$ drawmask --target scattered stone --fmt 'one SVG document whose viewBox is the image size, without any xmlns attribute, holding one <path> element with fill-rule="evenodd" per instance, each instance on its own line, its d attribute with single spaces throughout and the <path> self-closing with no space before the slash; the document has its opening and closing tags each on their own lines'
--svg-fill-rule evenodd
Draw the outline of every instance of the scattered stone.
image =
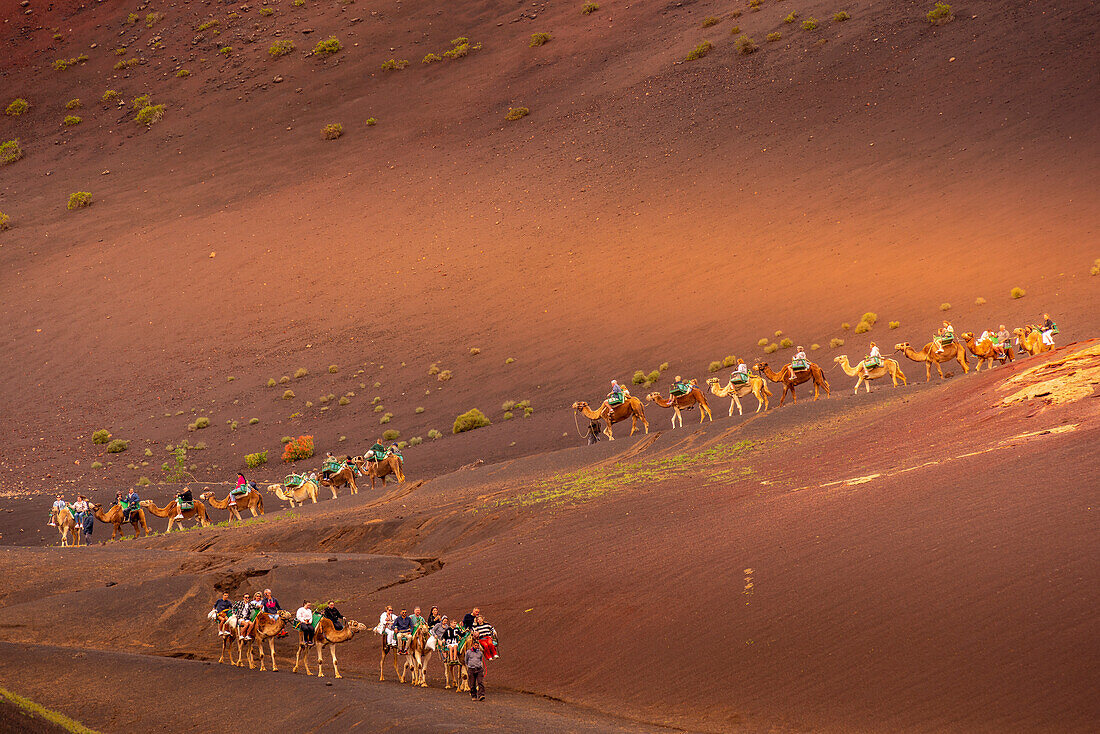
<svg viewBox="0 0 1100 734">
<path fill-rule="evenodd" d="M 280 83 L 285 80 L 284 79 L 281 75 L 276 75 L 273 79 L 274 84 L 275 83 Z"/>
</svg>

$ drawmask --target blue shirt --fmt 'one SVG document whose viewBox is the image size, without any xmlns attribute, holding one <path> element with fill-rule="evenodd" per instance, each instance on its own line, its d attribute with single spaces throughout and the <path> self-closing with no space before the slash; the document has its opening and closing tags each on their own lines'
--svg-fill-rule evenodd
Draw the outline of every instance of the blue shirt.
<svg viewBox="0 0 1100 734">
<path fill-rule="evenodd" d="M 410 617 L 403 615 L 396 617 L 393 626 L 394 632 L 397 633 L 403 632 L 408 633 L 412 632 L 413 623 Z"/>
</svg>

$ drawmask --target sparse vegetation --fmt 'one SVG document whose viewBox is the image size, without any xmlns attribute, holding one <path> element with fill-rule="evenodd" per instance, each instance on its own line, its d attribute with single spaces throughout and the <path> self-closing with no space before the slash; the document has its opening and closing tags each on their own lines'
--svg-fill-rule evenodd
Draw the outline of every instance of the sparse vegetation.
<svg viewBox="0 0 1100 734">
<path fill-rule="evenodd" d="M 591 14 L 598 11 L 600 8 L 599 4 L 594 2 L 586 2 L 582 7 L 581 13 L 585 15 Z"/>
<path fill-rule="evenodd" d="M 721 362 L 717 361 L 711 361 L 708 366 L 708 372 L 715 373 L 719 371 L 723 366 Z"/>
<path fill-rule="evenodd" d="M 1095 276 L 1100 275 L 1100 258 L 1097 258 L 1094 262 L 1090 269 L 1090 275 Z"/>
<path fill-rule="evenodd" d="M 23 153 L 18 139 L 6 141 L 0 145 L 0 163 L 5 164 L 11 164 L 23 157 Z"/>
<path fill-rule="evenodd" d="M 434 440 L 442 437 L 443 434 L 439 431 L 435 429 L 430 429 L 427 434 L 429 438 Z"/>
<path fill-rule="evenodd" d="M 530 112 L 529 108 L 521 106 L 522 107 L 510 107 L 504 117 L 505 120 L 510 121 L 515 121 L 527 116 Z"/>
<path fill-rule="evenodd" d="M 802 22 L 801 26 L 802 30 L 807 31 L 812 31 L 818 29 L 818 22 L 815 18 L 811 17 Z"/>
<path fill-rule="evenodd" d="M 529 47 L 534 48 L 541 46 L 549 42 L 552 38 L 550 33 L 542 32 L 532 33 L 529 43 Z"/>
<path fill-rule="evenodd" d="M 731 35 L 735 36 L 740 34 L 741 30 L 740 26 L 736 26 L 731 27 L 730 31 L 730 35 Z"/>
<path fill-rule="evenodd" d="M 141 62 L 136 56 L 128 59 L 118 61 L 113 68 L 116 70 L 124 70 L 137 65 Z"/>
<path fill-rule="evenodd" d="M 86 208 L 92 204 L 92 194 L 89 192 L 74 192 L 70 195 L 67 207 L 68 210 L 73 210 L 81 208 Z"/>
<path fill-rule="evenodd" d="M 710 16 L 702 20 L 702 27 L 705 28 L 711 27 L 720 23 L 721 22 L 721 18 Z"/>
<path fill-rule="evenodd" d="M 441 371 L 437 363 L 432 363 L 429 368 L 428 375 L 431 376 L 438 375 Z"/>
<path fill-rule="evenodd" d="M 849 20 L 852 16 L 846 11 L 840 11 L 835 13 L 833 17 L 834 22 L 843 22 Z"/>
<path fill-rule="evenodd" d="M 515 362 L 515 359 L 511 357 L 507 357 L 509 358 L 506 358 L 505 363 L 506 365 L 511 364 Z"/>
<path fill-rule="evenodd" d="M 481 350 L 477 347 L 473 347 L 469 349 L 469 353 L 471 356 L 475 356 L 479 354 L 480 354 Z"/>
<path fill-rule="evenodd" d="M 432 52 L 428 52 L 422 60 L 422 64 L 428 64 L 442 61 L 443 60 L 441 56 Z"/>
<path fill-rule="evenodd" d="M 210 29 L 219 25 L 219 21 L 215 19 L 210 20 L 206 21 L 199 25 L 196 30 L 200 32 Z"/>
<path fill-rule="evenodd" d="M 442 370 L 437 376 L 437 380 L 441 382 L 446 382 L 452 378 L 452 371 L 448 370 Z"/>
<path fill-rule="evenodd" d="M 767 34 L 766 39 L 767 42 L 776 42 L 782 39 L 781 33 L 777 31 Z"/>
<path fill-rule="evenodd" d="M 197 429 L 204 429 L 210 426 L 210 420 L 207 416 L 202 416 L 197 418 L 194 424 Z"/>
<path fill-rule="evenodd" d="M 129 442 L 121 439 L 113 439 L 108 443 L 106 451 L 109 453 L 119 453 L 126 450 Z"/>
<path fill-rule="evenodd" d="M 835 349 L 844 345 L 844 340 L 839 338 L 833 338 L 830 342 L 830 347 Z"/>
<path fill-rule="evenodd" d="M 132 110 L 139 110 L 147 105 L 151 102 L 151 98 L 147 93 L 134 98 L 130 105 Z"/>
<path fill-rule="evenodd" d="M 926 18 L 931 24 L 936 25 L 943 24 L 949 22 L 954 19 L 952 8 L 949 4 L 941 2 L 936 2 L 935 7 L 926 14 Z"/>
<path fill-rule="evenodd" d="M 305 0 L 293 0 L 292 6 L 296 7 L 301 7 L 305 5 Z"/>
<path fill-rule="evenodd" d="M 795 22 L 799 16 L 797 12 L 792 11 L 789 15 L 785 17 L 783 22 L 787 24 L 791 24 Z"/>
<path fill-rule="evenodd" d="M 775 352 L 780 348 L 777 344 L 773 342 L 764 348 L 765 353 L 771 354 Z"/>
<path fill-rule="evenodd" d="M 857 325 L 855 329 L 855 334 L 862 334 L 867 332 L 871 330 L 871 326 L 865 321 L 860 321 Z"/>
<path fill-rule="evenodd" d="M 191 72 L 186 69 L 179 69 L 175 75 L 178 78 L 185 78 L 190 76 Z"/>
<path fill-rule="evenodd" d="M 900 321 L 890 321 L 888 324 L 888 328 L 892 330 L 900 327 Z"/>
<path fill-rule="evenodd" d="M 769 343 L 769 339 L 767 338 L 761 338 L 757 343 L 758 347 L 763 347 L 767 345 Z"/>
<path fill-rule="evenodd" d="M 259 452 L 248 454 L 245 457 L 246 466 L 251 469 L 254 469 L 268 462 L 268 451 L 264 450 Z"/>
<path fill-rule="evenodd" d="M 64 107 L 68 110 L 75 110 L 81 108 L 82 104 L 80 98 L 75 98 L 68 101 Z"/>
<path fill-rule="evenodd" d="M 258 418 L 252 417 L 249 421 L 249 425 L 255 425 L 259 423 L 260 422 Z"/>
<path fill-rule="evenodd" d="M 740 35 L 736 41 L 735 44 L 739 54 L 744 55 L 748 55 L 754 52 L 757 48 L 754 41 L 749 37 L 745 35 Z"/>
<path fill-rule="evenodd" d="M 794 345 L 793 341 L 789 338 L 783 338 L 780 343 L 781 348 L 792 348 Z"/>
<path fill-rule="evenodd" d="M 975 300 L 975 305 L 977 306 L 981 306 L 986 304 L 986 300 L 982 297 L 977 297 Z"/>
<path fill-rule="evenodd" d="M 705 40 L 689 52 L 685 60 L 690 61 L 694 61 L 707 55 L 713 48 L 713 44 L 709 41 Z"/>
<path fill-rule="evenodd" d="M 106 103 L 114 102 L 119 100 L 119 93 L 115 90 L 106 90 L 101 97 L 101 102 Z"/>
<path fill-rule="evenodd" d="M 294 42 L 289 39 L 281 39 L 276 41 L 269 47 L 268 52 L 272 58 L 278 58 L 292 53 L 295 48 Z"/>
<path fill-rule="evenodd" d="M 301 378 L 307 376 L 309 373 L 308 369 L 304 367 L 299 367 L 294 374 L 294 378 Z"/>
<path fill-rule="evenodd" d="M 366 126 L 375 126 L 378 122 L 376 118 L 372 117 L 369 117 L 365 122 Z"/>
<path fill-rule="evenodd" d="M 810 349 L 812 351 L 816 351 L 820 349 L 820 345 L 816 343 L 812 343 Z"/>
<path fill-rule="evenodd" d="M 107 429 L 100 429 L 92 433 L 92 440 L 93 444 L 106 444 L 110 441 L 111 435 Z"/>
<path fill-rule="evenodd" d="M 474 408 L 456 417 L 451 433 L 456 434 L 487 426 L 491 423 L 488 417 L 477 408 Z"/>
<path fill-rule="evenodd" d="M 16 98 L 8 105 L 4 113 L 9 116 L 18 116 L 24 114 L 30 107 L 29 103 L 24 98 Z"/>
<path fill-rule="evenodd" d="M 10 228 L 10 216 L 0 211 L 0 231 L 6 230 Z"/>
<path fill-rule="evenodd" d="M 155 12 L 151 12 L 146 15 L 145 19 L 145 23 L 146 27 L 151 28 L 159 22 L 164 17 L 163 13 Z"/>
<path fill-rule="evenodd" d="M 155 105 L 147 105 L 141 108 L 135 117 L 135 122 L 149 127 L 158 122 L 163 117 L 166 107 L 164 104 L 159 104 Z"/>
<path fill-rule="evenodd" d="M 762 0 L 750 0 L 749 4 L 750 10 L 755 11 L 759 11 L 762 4 Z"/>
<path fill-rule="evenodd" d="M 100 462 L 96 461 L 91 464 L 91 468 L 94 469 L 98 469 L 103 468 L 104 465 Z"/>
<path fill-rule="evenodd" d="M 275 10 L 269 7 L 264 7 L 259 10 L 259 14 L 262 16 L 272 16 Z"/>
<path fill-rule="evenodd" d="M 395 71 L 404 69 L 409 65 L 409 61 L 405 59 L 399 60 L 392 58 L 382 63 L 381 67 L 382 71 Z"/>
<path fill-rule="evenodd" d="M 503 414 L 503 420 L 510 420 L 515 417 L 514 416 L 513 412 L 509 411 Z"/>
<path fill-rule="evenodd" d="M 382 433 L 382 438 L 387 441 L 392 441 L 397 440 L 400 436 L 400 431 L 393 429 L 388 429 Z"/>
<path fill-rule="evenodd" d="M 125 20 L 126 24 L 131 25 L 136 24 L 140 20 L 140 16 L 135 13 L 130 12 Z"/>
<path fill-rule="evenodd" d="M 945 312 L 950 310 L 951 308 L 951 304 L 946 302 L 940 304 L 940 310 Z"/>
<path fill-rule="evenodd" d="M 223 46 L 218 51 L 219 54 L 227 57 L 234 50 L 232 46 Z"/>
<path fill-rule="evenodd" d="M 782 330 L 777 330 L 774 332 L 774 336 L 777 337 L 777 338 L 782 336 L 783 334 Z"/>
<path fill-rule="evenodd" d="M 379 420 L 379 424 L 386 424 L 390 422 L 393 418 L 393 414 L 386 412 Z"/>
<path fill-rule="evenodd" d="M 301 435 L 297 439 L 293 439 L 285 444 L 282 460 L 287 463 L 312 457 L 314 453 L 314 441 L 312 435 Z"/>
<path fill-rule="evenodd" d="M 288 389 L 283 393 L 282 398 L 285 400 L 293 399 L 295 397 L 295 393 L 292 390 Z"/>
<path fill-rule="evenodd" d="M 410 446 L 417 446 L 423 443 L 423 438 L 418 436 L 409 439 L 408 444 Z"/>
<path fill-rule="evenodd" d="M 1011 290 L 1010 294 L 1013 299 L 1018 299 L 1023 297 L 1026 295 L 1026 291 L 1023 288 L 1016 287 Z"/>
<path fill-rule="evenodd" d="M 861 317 L 861 322 L 867 322 L 870 326 L 874 326 L 877 321 L 878 317 L 876 313 L 872 312 L 865 312 Z"/>
<path fill-rule="evenodd" d="M 341 406 L 345 406 L 349 404 L 351 402 L 349 398 L 345 396 L 343 396 L 338 400 L 338 404 Z"/>
<path fill-rule="evenodd" d="M 136 482 L 137 486 L 141 486 L 143 487 L 151 485 L 151 479 L 147 476 L 142 476 Z"/>
<path fill-rule="evenodd" d="M 851 326 L 848 322 L 843 322 L 841 325 L 842 330 L 846 330 L 844 331 L 850 330 Z"/>
</svg>

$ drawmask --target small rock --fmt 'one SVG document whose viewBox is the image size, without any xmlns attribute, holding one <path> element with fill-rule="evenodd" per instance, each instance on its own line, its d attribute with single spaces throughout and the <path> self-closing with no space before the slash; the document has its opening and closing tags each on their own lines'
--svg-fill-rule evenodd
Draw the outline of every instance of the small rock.
<svg viewBox="0 0 1100 734">
<path fill-rule="evenodd" d="M 275 83 L 280 83 L 285 79 L 280 75 L 276 75 L 273 79 L 274 84 Z"/>
<path fill-rule="evenodd" d="M 109 169 L 106 169 L 101 172 L 101 175 L 109 175 L 110 173 Z"/>
</svg>

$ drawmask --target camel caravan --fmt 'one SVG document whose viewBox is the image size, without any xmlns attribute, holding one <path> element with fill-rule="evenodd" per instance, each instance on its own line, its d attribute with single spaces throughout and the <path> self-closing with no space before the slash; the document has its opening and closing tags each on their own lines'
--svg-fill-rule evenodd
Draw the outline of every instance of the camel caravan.
<svg viewBox="0 0 1100 734">
<path fill-rule="evenodd" d="M 970 370 L 968 352 L 979 360 L 974 371 L 1015 360 L 1014 347 L 1033 356 L 1054 349 L 1053 337 L 1059 330 L 1047 313 L 1042 325 L 1020 327 L 1009 333 L 1003 324 L 999 330 L 988 329 L 977 337 L 971 331 L 956 337 L 953 326 L 946 320 L 930 341 L 917 351 L 909 342 L 895 344 L 894 354 L 924 365 L 927 381 L 931 381 L 933 366 L 941 379 L 946 379 L 942 366 L 955 361 L 967 375 Z M 765 360 L 755 363 L 750 371 L 744 360 L 736 359 L 736 367 L 725 386 L 717 376 L 706 379 L 710 394 L 722 398 L 731 398 L 728 414 L 731 418 L 735 407 L 739 416 L 743 415 L 742 398 L 752 395 L 758 401 L 754 413 L 767 412 L 772 394 L 768 383 L 784 386 L 779 405 L 783 405 L 789 393 L 793 403 L 797 401 L 796 386 L 813 384 L 814 400 L 830 396 L 830 386 L 821 367 L 810 360 L 800 345 L 791 361 L 775 372 Z M 587 401 L 577 401 L 572 405 L 576 418 L 583 417 L 592 423 L 587 435 L 591 444 L 602 434 L 614 441 L 613 426 L 630 419 L 632 436 L 642 427 L 647 435 L 650 430 L 644 403 L 613 379 L 607 398 L 594 410 Z M 889 377 L 895 387 L 909 385 L 899 359 L 883 356 L 875 342 L 871 342 L 869 354 L 853 365 L 847 355 L 836 356 L 833 361 L 848 377 L 855 378 L 854 393 L 862 386 L 869 394 L 871 381 Z M 673 410 L 672 428 L 683 427 L 683 412 L 699 408 L 699 423 L 713 417 L 705 395 L 695 379 L 685 380 L 678 375 L 670 387 L 668 398 L 657 391 L 646 394 L 645 401 Z M 651 381 L 639 372 L 634 381 L 649 385 Z"/>
<path fill-rule="evenodd" d="M 293 614 L 282 608 L 269 588 L 250 596 L 245 592 L 239 601 L 232 602 L 228 591 L 223 592 L 207 615 L 219 638 L 221 651 L 218 662 L 255 669 L 258 655 L 259 671 L 267 671 L 266 662 L 270 660 L 270 671 L 278 672 L 274 641 L 297 631 L 297 645 L 292 674 L 304 667 L 305 675 L 313 675 L 309 665 L 310 650 L 315 647 L 317 656 L 317 677 L 324 677 L 324 650 L 328 648 L 333 675 L 341 679 L 335 647 L 369 631 L 367 625 L 352 619 L 345 619 L 332 601 L 318 607 L 307 601 Z M 433 655 L 439 659 L 446 688 L 478 694 L 471 686 L 470 680 L 483 675 L 484 661 L 498 658 L 496 630 L 485 621 L 477 607 L 459 619 L 450 620 L 433 606 L 427 616 L 422 616 L 420 607 L 415 607 L 411 615 L 404 609 L 397 615 L 388 605 L 371 631 L 380 636 L 379 682 L 385 682 L 385 665 L 389 658 L 399 682 L 428 688 L 428 667 Z M 476 658 L 480 672 L 469 663 Z"/>
<path fill-rule="evenodd" d="M 403 454 L 396 444 L 386 447 L 377 441 L 363 456 L 345 456 L 339 459 L 328 452 L 319 471 L 287 475 L 281 484 L 269 484 L 267 489 L 279 499 L 289 503 L 291 508 L 304 505 L 308 501 L 316 505 L 322 486 L 330 491 L 334 500 L 338 498 L 338 489 L 346 486 L 353 496 L 359 492 L 357 480 L 369 480 L 372 491 L 378 482 L 384 487 L 388 477 L 394 477 L 399 484 L 405 481 Z"/>
</svg>

